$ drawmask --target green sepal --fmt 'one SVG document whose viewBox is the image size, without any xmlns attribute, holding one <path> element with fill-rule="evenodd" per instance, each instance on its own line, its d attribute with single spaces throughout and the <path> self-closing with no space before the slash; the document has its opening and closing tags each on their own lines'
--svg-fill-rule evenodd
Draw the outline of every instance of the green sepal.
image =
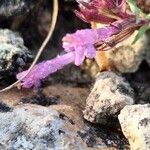
<svg viewBox="0 0 150 150">
<path fill-rule="evenodd" d="M 145 34 L 145 33 L 149 28 L 149 26 L 147 25 L 145 25 L 141 27 L 138 32 L 133 42 L 131 43 L 134 44 Z"/>
<path fill-rule="evenodd" d="M 145 16 L 145 18 L 146 20 L 150 20 L 150 14 L 149 14 Z"/>
<path fill-rule="evenodd" d="M 136 18 L 136 21 L 138 24 L 139 20 L 141 11 L 136 4 L 135 0 L 129 0 L 127 1 L 132 12 L 135 14 Z"/>
</svg>

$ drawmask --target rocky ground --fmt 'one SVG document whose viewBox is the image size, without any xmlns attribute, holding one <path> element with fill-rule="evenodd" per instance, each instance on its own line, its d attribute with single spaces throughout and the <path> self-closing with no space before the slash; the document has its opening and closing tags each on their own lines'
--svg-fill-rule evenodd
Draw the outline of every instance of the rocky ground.
<svg viewBox="0 0 150 150">
<path fill-rule="evenodd" d="M 4 93 L 0 93 L 0 149 L 5 150 L 49 150 L 53 149 L 60 150 L 140 150 L 146 150 L 150 149 L 150 104 L 150 76 L 149 47 L 150 43 L 149 39 L 150 35 L 148 34 L 144 37 L 134 46 L 130 44 L 134 36 L 127 41 L 122 43 L 112 51 L 107 52 L 107 56 L 111 61 L 116 71 L 105 71 L 100 73 L 97 64 L 93 61 L 86 60 L 85 64 L 80 67 L 69 65 L 62 70 L 52 75 L 44 81 L 39 91 L 35 91 L 31 89 L 18 89 L 14 88 Z M 0 15 L 1 20 L 0 27 L 0 87 L 3 88 L 15 81 L 15 75 L 18 70 L 27 68 L 33 59 L 48 30 L 51 20 L 52 2 L 46 0 L 30 1 L 30 3 L 25 0 L 16 1 L 11 4 L 11 0 L 8 3 L 5 1 L 0 2 Z M 49 59 L 62 52 L 61 39 L 67 32 L 73 32 L 77 29 L 89 27 L 89 25 L 82 22 L 75 16 L 72 10 L 76 8 L 76 3 L 70 0 L 60 1 L 60 7 L 58 20 L 54 34 L 40 60 Z M 18 7 L 13 7 L 14 4 Z"/>
</svg>

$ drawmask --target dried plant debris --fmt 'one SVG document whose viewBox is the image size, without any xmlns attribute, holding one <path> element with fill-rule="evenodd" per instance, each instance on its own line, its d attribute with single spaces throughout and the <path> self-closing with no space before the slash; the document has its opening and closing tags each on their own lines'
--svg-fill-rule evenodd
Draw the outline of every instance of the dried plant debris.
<svg viewBox="0 0 150 150">
<path fill-rule="evenodd" d="M 24 45 L 24 44 L 23 40 L 21 36 L 15 32 L 6 29 L 4 30 L 0 30 L 0 79 L 7 77 L 11 75 L 15 75 L 18 71 L 20 69 L 26 66 L 27 62 L 30 62 L 32 60 L 32 56 L 28 49 Z"/>
<path fill-rule="evenodd" d="M 0 16 L 8 17 L 13 16 L 19 16 L 28 12 L 33 8 L 35 8 L 33 7 L 41 1 L 42 0 L 1 0 L 0 3 Z"/>
</svg>

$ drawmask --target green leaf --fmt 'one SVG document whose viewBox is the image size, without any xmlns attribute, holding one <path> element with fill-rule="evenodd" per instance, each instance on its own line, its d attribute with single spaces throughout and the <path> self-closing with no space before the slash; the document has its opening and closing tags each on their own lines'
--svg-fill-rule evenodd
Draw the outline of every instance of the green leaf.
<svg viewBox="0 0 150 150">
<path fill-rule="evenodd" d="M 132 12 L 135 14 L 136 18 L 136 21 L 138 24 L 139 20 L 139 19 L 141 11 L 137 6 L 135 0 L 129 0 L 127 1 Z"/>
<path fill-rule="evenodd" d="M 143 26 L 139 29 L 139 30 L 132 44 L 135 44 L 145 33 L 149 28 L 149 26 L 147 25 Z"/>
<path fill-rule="evenodd" d="M 146 20 L 150 20 L 150 14 L 149 14 L 145 16 L 145 18 Z"/>
</svg>

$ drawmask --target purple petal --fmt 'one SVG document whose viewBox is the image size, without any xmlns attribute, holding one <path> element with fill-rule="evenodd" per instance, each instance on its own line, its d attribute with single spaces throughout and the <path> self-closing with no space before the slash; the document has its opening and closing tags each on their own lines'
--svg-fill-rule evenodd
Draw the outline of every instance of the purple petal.
<svg viewBox="0 0 150 150">
<path fill-rule="evenodd" d="M 91 59 L 95 58 L 96 54 L 96 51 L 94 46 L 92 45 L 90 45 L 86 47 L 85 52 L 85 56 L 90 59 Z"/>
<path fill-rule="evenodd" d="M 76 49 L 75 54 L 75 65 L 78 66 L 82 64 L 85 58 L 85 53 L 83 47 L 79 46 L 78 46 L 74 49 Z"/>
<path fill-rule="evenodd" d="M 98 39 L 96 42 L 104 41 L 106 39 L 113 35 L 117 34 L 119 31 L 119 29 L 114 26 L 108 26 L 104 28 L 101 28 L 97 29 Z"/>
<path fill-rule="evenodd" d="M 68 52 L 68 51 L 72 51 L 76 49 L 74 48 L 77 46 L 85 46 L 86 48 L 86 45 L 90 45 L 90 44 L 92 45 L 96 43 L 104 40 L 114 34 L 118 33 L 118 28 L 117 28 L 114 26 L 108 26 L 108 27 L 96 29 L 91 29 L 79 30 L 72 34 L 66 34 L 66 36 L 62 38 L 63 42 L 63 46 L 64 50 Z"/>
<path fill-rule="evenodd" d="M 30 88 L 30 87 L 34 86 L 36 87 L 40 85 L 40 80 L 46 78 L 48 75 L 53 73 L 62 68 L 66 65 L 75 61 L 75 53 L 73 52 L 69 52 L 71 53 L 68 53 L 58 57 L 51 60 L 46 61 L 38 64 L 34 66 L 34 67 L 31 71 L 22 81 L 22 86 L 26 88 Z M 17 75 L 17 79 L 21 79 L 21 77 L 23 77 L 27 72 L 28 71 L 23 71 L 25 72 L 22 72 Z"/>
</svg>

